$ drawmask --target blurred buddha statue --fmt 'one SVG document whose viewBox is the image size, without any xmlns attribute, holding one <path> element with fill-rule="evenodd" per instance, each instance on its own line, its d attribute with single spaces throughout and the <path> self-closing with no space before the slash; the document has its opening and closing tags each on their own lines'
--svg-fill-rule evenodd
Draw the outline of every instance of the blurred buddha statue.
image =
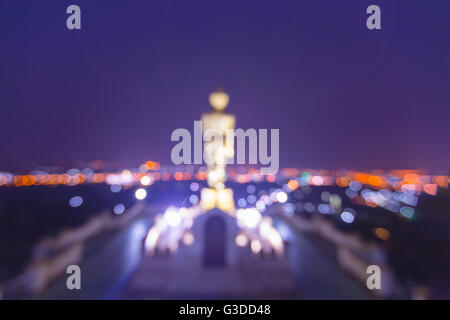
<svg viewBox="0 0 450 320">
<path fill-rule="evenodd" d="M 235 126 L 235 119 L 234 115 L 224 112 L 229 102 L 229 98 L 228 94 L 224 92 L 222 88 L 218 88 L 215 92 L 211 93 L 209 97 L 209 102 L 214 110 L 203 114 L 201 118 L 202 119 L 205 160 L 207 167 L 207 181 L 210 188 L 202 190 L 202 205 L 207 210 L 217 206 L 220 209 L 226 212 L 230 212 L 234 207 L 233 194 L 231 189 L 225 188 L 226 174 L 225 168 L 228 159 L 234 157 L 234 137 L 233 130 Z"/>
</svg>

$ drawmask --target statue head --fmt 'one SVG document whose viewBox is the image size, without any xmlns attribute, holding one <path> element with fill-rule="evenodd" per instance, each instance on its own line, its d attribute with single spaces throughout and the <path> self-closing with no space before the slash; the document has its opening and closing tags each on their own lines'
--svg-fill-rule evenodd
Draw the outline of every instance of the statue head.
<svg viewBox="0 0 450 320">
<path fill-rule="evenodd" d="M 227 93 L 226 94 L 220 86 L 216 91 L 212 92 L 209 96 L 209 101 L 212 107 L 217 111 L 223 111 L 227 106 L 229 102 L 229 97 Z"/>
</svg>

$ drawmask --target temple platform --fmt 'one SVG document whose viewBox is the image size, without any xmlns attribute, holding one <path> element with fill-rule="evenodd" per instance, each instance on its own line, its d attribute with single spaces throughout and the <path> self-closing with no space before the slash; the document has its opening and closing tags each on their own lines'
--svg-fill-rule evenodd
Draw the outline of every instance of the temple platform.
<svg viewBox="0 0 450 320">
<path fill-rule="evenodd" d="M 239 231 L 234 219 L 217 210 L 207 213 L 196 219 L 192 230 L 195 240 L 193 244 L 189 246 L 181 244 L 175 253 L 161 253 L 151 256 L 144 255 L 137 269 L 124 290 L 122 298 L 129 299 L 238 299 L 242 298 L 267 299 L 294 298 L 298 295 L 295 280 L 289 263 L 286 258 L 269 257 L 261 255 L 257 256 L 252 253 L 249 247 L 238 247 L 234 242 L 234 238 Z M 218 217 L 224 222 L 223 227 L 218 222 Z"/>
</svg>

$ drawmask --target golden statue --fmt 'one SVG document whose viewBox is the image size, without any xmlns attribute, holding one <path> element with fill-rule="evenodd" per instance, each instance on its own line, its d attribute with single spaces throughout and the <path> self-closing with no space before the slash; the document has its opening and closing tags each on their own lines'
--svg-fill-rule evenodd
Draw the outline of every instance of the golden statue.
<svg viewBox="0 0 450 320">
<path fill-rule="evenodd" d="M 233 194 L 231 189 L 225 188 L 226 174 L 225 166 L 226 167 L 227 159 L 234 157 L 234 134 L 228 134 L 235 126 L 235 119 L 234 115 L 224 112 L 229 102 L 229 96 L 220 88 L 209 95 L 209 101 L 214 110 L 203 114 L 201 118 L 202 122 L 204 139 L 204 147 L 205 153 L 210 154 L 207 162 L 207 181 L 210 188 L 203 189 L 201 195 L 202 198 L 201 205 L 207 210 L 217 207 L 226 212 L 231 212 L 234 208 Z"/>
</svg>

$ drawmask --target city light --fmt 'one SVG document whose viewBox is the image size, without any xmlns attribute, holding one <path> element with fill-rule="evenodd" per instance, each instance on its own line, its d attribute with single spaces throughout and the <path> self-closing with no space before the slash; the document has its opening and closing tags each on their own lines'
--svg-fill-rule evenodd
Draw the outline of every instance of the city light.
<svg viewBox="0 0 450 320">
<path fill-rule="evenodd" d="M 240 234 L 235 237 L 235 244 L 240 247 L 245 247 L 248 243 L 248 239 L 244 234 Z"/>
<path fill-rule="evenodd" d="M 282 191 L 281 191 L 277 193 L 276 196 L 277 201 L 281 203 L 285 203 L 287 201 L 288 197 L 286 193 Z"/>
<path fill-rule="evenodd" d="M 83 198 L 79 196 L 75 196 L 73 197 L 69 200 L 69 204 L 70 206 L 76 208 L 74 207 L 78 207 L 81 206 L 83 202 Z"/>
<path fill-rule="evenodd" d="M 147 186 L 151 184 L 151 178 L 148 176 L 147 175 L 143 176 L 140 180 L 140 182 L 143 186 Z"/>
<path fill-rule="evenodd" d="M 110 188 L 113 193 L 117 193 L 120 192 L 122 188 L 121 185 L 116 184 L 112 184 Z"/>
<path fill-rule="evenodd" d="M 349 223 L 349 224 L 354 222 L 355 217 L 352 209 L 346 208 L 341 214 L 341 218 L 344 222 Z"/>
<path fill-rule="evenodd" d="M 261 215 L 257 209 L 255 208 L 250 208 L 248 209 L 241 209 L 237 210 L 237 214 L 238 224 L 240 223 L 242 225 L 248 228 L 255 228 L 261 219 Z"/>
<path fill-rule="evenodd" d="M 261 242 L 258 240 L 252 240 L 251 243 L 251 249 L 254 254 L 258 254 L 261 251 L 262 247 Z"/>
<path fill-rule="evenodd" d="M 144 189 L 142 188 L 140 188 L 136 190 L 135 195 L 136 199 L 141 200 L 145 199 L 147 196 L 147 191 Z"/>
<path fill-rule="evenodd" d="M 176 208 L 172 207 L 168 209 L 167 209 L 165 213 L 164 218 L 171 227 L 175 227 L 179 225 L 181 221 L 181 217 L 180 213 Z"/>
<path fill-rule="evenodd" d="M 192 245 L 194 242 L 194 237 L 192 233 L 188 232 L 184 234 L 182 238 L 183 243 L 188 246 Z"/>
<path fill-rule="evenodd" d="M 125 206 L 122 204 L 118 204 L 114 206 L 113 211 L 114 213 L 118 215 L 122 214 L 125 210 Z"/>
<path fill-rule="evenodd" d="M 193 204 L 193 205 L 198 203 L 199 199 L 197 195 L 190 195 L 189 200 L 190 203 Z"/>
</svg>

